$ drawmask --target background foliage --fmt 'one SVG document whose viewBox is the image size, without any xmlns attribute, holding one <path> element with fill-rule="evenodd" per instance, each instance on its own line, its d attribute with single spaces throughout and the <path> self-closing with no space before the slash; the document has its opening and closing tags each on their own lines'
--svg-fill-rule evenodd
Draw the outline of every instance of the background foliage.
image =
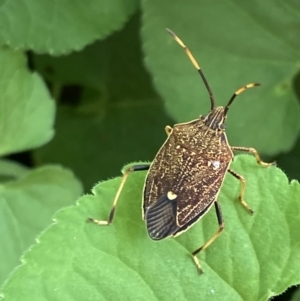
<svg viewBox="0 0 300 301">
<path fill-rule="evenodd" d="M 208 112 L 210 106 L 207 91 L 184 52 L 164 30 L 167 26 L 175 31 L 188 46 L 201 65 L 213 91 L 218 105 L 224 105 L 236 89 L 249 82 L 260 82 L 262 86 L 248 91 L 237 98 L 228 113 L 227 134 L 231 145 L 256 147 L 265 160 L 276 160 L 289 179 L 300 179 L 300 142 L 298 138 L 300 125 L 299 86 L 299 43 L 300 7 L 298 2 L 253 1 L 248 3 L 235 0 L 219 2 L 189 0 L 184 2 L 136 0 L 109 1 L 91 0 L 88 4 L 81 1 L 34 1 L 20 3 L 10 0 L 0 5 L 0 59 L 1 65 L 0 88 L 0 152 L 3 157 L 0 163 L 0 232 L 3 243 L 0 250 L 0 282 L 3 286 L 1 296 L 6 300 L 18 300 L 30 295 L 31 300 L 74 299 L 112 300 L 169 300 L 170 296 L 179 300 L 221 300 L 220 296 L 233 300 L 263 300 L 283 292 L 290 286 L 300 282 L 299 234 L 300 212 L 299 184 L 296 180 L 289 184 L 285 175 L 278 168 L 262 169 L 250 156 L 238 156 L 234 168 L 248 179 L 247 198 L 255 210 L 255 217 L 249 217 L 238 204 L 232 202 L 238 193 L 239 183 L 227 176 L 220 198 L 226 221 L 225 233 L 200 258 L 206 273 L 198 278 L 188 253 L 210 236 L 216 227 L 213 211 L 195 227 L 179 238 L 155 244 L 147 238 L 140 216 L 140 197 L 145 174 L 131 175 L 121 200 L 115 224 L 108 228 L 100 229 L 84 222 L 87 216 L 106 217 L 119 180 L 113 180 L 93 186 L 98 182 L 118 175 L 121 167 L 130 161 L 151 160 L 165 139 L 164 125 L 188 121 Z M 278 298 L 289 300 L 294 290 L 290 290 Z M 93 187 L 93 193 L 82 197 L 74 204 L 83 191 L 89 193 Z M 51 219 L 55 212 L 66 206 L 71 206 L 55 214 L 55 225 Z"/>
</svg>

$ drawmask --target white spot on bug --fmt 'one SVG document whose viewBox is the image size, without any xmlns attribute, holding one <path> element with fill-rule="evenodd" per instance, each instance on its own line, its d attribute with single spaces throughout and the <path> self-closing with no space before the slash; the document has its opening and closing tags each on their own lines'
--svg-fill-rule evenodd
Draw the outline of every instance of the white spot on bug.
<svg viewBox="0 0 300 301">
<path fill-rule="evenodd" d="M 168 199 L 170 200 L 174 200 L 178 197 L 177 196 L 174 192 L 170 191 L 167 193 L 167 195 Z"/>
<path fill-rule="evenodd" d="M 179 149 L 180 147 L 180 145 L 178 145 L 177 144 L 176 149 Z"/>
<path fill-rule="evenodd" d="M 220 161 L 213 161 L 212 163 L 214 171 L 215 170 L 219 169 L 220 165 Z"/>
</svg>

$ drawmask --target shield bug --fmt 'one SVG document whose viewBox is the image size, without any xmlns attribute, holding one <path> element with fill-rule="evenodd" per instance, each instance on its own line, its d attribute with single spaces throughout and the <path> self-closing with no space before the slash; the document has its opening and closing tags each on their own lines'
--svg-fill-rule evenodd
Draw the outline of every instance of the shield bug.
<svg viewBox="0 0 300 301">
<path fill-rule="evenodd" d="M 220 234 L 224 228 L 224 223 L 220 206 L 217 199 L 227 171 L 241 182 L 241 190 L 238 198 L 241 204 L 251 213 L 253 212 L 244 199 L 244 195 L 246 184 L 245 178 L 228 167 L 234 158 L 233 151 L 247 152 L 254 155 L 258 164 L 265 167 L 272 165 L 274 163 L 266 163 L 262 161 L 257 151 L 253 148 L 229 146 L 225 130 L 225 122 L 229 108 L 236 97 L 247 89 L 258 86 L 258 83 L 250 83 L 240 88 L 234 93 L 225 107 L 215 105 L 214 96 L 200 67 L 190 51 L 180 39 L 170 29 L 166 30 L 184 50 L 201 77 L 209 94 L 211 106 L 210 112 L 206 115 L 202 115 L 197 119 L 184 123 L 176 124 L 172 127 L 166 126 L 167 139 L 160 149 L 152 162 L 148 164 L 138 164 L 132 165 L 123 171 L 123 177 L 114 199 L 113 204 L 108 220 L 104 221 L 89 218 L 90 221 L 100 225 L 109 225 L 113 221 L 116 205 L 129 173 L 135 171 L 148 170 L 143 191 L 143 215 L 150 238 L 154 240 L 160 240 L 168 237 L 180 235 L 203 217 L 214 204 L 219 228 L 212 237 L 199 248 L 192 252 L 193 259 L 200 273 L 202 269 L 197 254 L 207 248 Z"/>
</svg>

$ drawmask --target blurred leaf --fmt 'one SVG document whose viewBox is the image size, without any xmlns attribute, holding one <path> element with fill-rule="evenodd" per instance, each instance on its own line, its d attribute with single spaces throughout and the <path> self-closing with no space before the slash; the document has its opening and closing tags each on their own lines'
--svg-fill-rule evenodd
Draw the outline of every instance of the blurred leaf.
<svg viewBox="0 0 300 301">
<path fill-rule="evenodd" d="M 277 157 L 276 156 L 276 161 L 279 167 L 283 169 L 285 173 L 286 172 L 290 179 L 296 179 L 300 180 L 300 138 L 298 138 L 298 139 L 292 150 L 287 154 L 282 154 Z"/>
<path fill-rule="evenodd" d="M 146 63 L 154 78 L 156 86 L 165 100 L 168 112 L 178 121 L 188 121 L 206 113 L 210 106 L 208 94 L 199 76 L 182 49 L 164 30 L 165 26 L 172 29 L 188 46 L 201 66 L 215 95 L 217 105 L 225 105 L 235 90 L 241 86 L 250 82 L 260 82 L 262 87 L 248 91 L 239 96 L 230 109 L 227 123 L 230 145 L 251 146 L 258 148 L 261 152 L 271 155 L 290 149 L 298 136 L 300 125 L 300 108 L 293 90 L 291 89 L 293 77 L 299 69 L 299 50 L 300 2 L 250 1 L 228 1 L 218 2 L 189 0 L 184 2 L 158 1 L 143 0 L 143 26 L 142 33 Z"/>
<path fill-rule="evenodd" d="M 276 158 L 276 161 L 278 165 L 281 168 L 287 173 L 290 179 L 295 179 L 300 180 L 300 160 L 299 155 L 295 155 L 292 153 L 288 154 L 290 155 L 281 155 L 280 157 Z"/>
<path fill-rule="evenodd" d="M 2 47 L 0 50 L 0 63 L 1 67 L 0 88 L 0 126 L 1 130 L 0 135 L 0 155 L 4 155 L 19 152 L 43 145 L 51 139 L 53 135 L 53 128 L 55 105 L 48 92 L 44 83 L 36 73 L 31 73 L 27 70 L 25 56 L 20 52 L 13 51 Z"/>
<path fill-rule="evenodd" d="M 1 184 L 0 195 L 0 236 L 2 240 L 2 246 L 0 250 L 0 286 L 11 271 L 21 263 L 20 260 L 21 255 L 29 246 L 33 244 L 36 236 L 51 223 L 51 218 L 55 211 L 69 205 L 74 204 L 76 199 L 81 195 L 82 191 L 81 185 L 71 172 L 58 166 L 47 166 L 29 172 L 17 180 Z M 4 162 L 0 162 L 2 167 Z"/>
<path fill-rule="evenodd" d="M 298 288 L 295 294 L 294 294 L 292 299 L 290 300 L 293 301 L 300 301 L 300 292 L 299 288 Z"/>
<path fill-rule="evenodd" d="M 54 84 L 68 85 L 75 84 L 100 89 L 107 75 L 108 59 L 109 55 L 106 44 L 100 41 L 88 46 L 79 52 L 75 52 L 67 56 L 53 57 L 46 55 L 34 55 L 34 64 L 36 69 L 43 74 L 46 79 Z"/>
<path fill-rule="evenodd" d="M 11 179 L 9 180 L 17 179 L 26 175 L 30 172 L 30 169 L 24 166 L 19 163 L 13 161 L 7 160 L 0 160 L 0 176 L 1 182 L 4 180 Z"/>
<path fill-rule="evenodd" d="M 35 157 L 38 162 L 59 162 L 65 166 L 70 167 L 81 179 L 87 189 L 95 184 L 101 179 L 105 179 L 119 174 L 120 167 L 126 162 L 137 159 L 152 160 L 160 146 L 167 137 L 163 129 L 166 123 L 167 118 L 164 114 L 162 106 L 156 99 L 149 99 L 147 103 L 144 99 L 140 104 L 131 100 L 105 108 L 100 104 L 95 103 L 94 114 L 85 114 L 79 113 L 69 108 L 59 107 L 57 117 L 57 133 L 54 139 L 45 147 L 35 152 Z M 100 115 L 102 112 L 104 116 Z"/>
<path fill-rule="evenodd" d="M 95 196 L 87 195 L 81 198 L 78 205 L 65 209 L 55 215 L 56 224 L 49 228 L 38 240 L 38 244 L 25 254 L 23 258 L 24 265 L 17 269 L 4 287 L 2 293 L 6 300 L 16 300 L 28 295 L 33 300 L 59 299 L 68 300 L 242 300 L 265 300 L 284 291 L 289 286 L 300 282 L 300 257 L 299 230 L 300 203 L 299 199 L 300 187 L 296 181 L 289 184 L 284 174 L 275 167 L 263 168 L 256 164 L 253 157 L 244 155 L 236 157 L 232 167 L 247 179 L 246 199 L 255 211 L 254 216 L 250 216 L 238 202 L 237 198 L 240 188 L 240 183 L 230 175 L 227 175 L 219 197 L 221 203 L 226 226 L 223 234 L 205 251 L 199 256 L 206 274 L 199 276 L 189 253 L 198 247 L 217 230 L 217 222 L 213 210 L 206 215 L 201 222 L 177 239 L 169 239 L 159 242 L 154 242 L 147 238 L 145 227 L 141 219 L 141 204 L 142 190 L 145 172 L 137 172 L 130 175 L 120 198 L 113 224 L 108 227 L 102 227 L 84 222 L 89 215 L 103 220 L 108 216 L 116 190 L 120 182 L 120 178 L 98 184 L 93 190 Z"/>
<path fill-rule="evenodd" d="M 74 62 L 74 66 L 70 70 L 75 77 L 84 70 L 86 81 L 80 79 L 80 74 L 77 78 L 79 83 L 84 85 L 79 105 L 75 107 L 58 106 L 56 129 L 56 136 L 49 144 L 35 152 L 35 156 L 38 162 L 42 163 L 49 162 L 58 162 L 73 169 L 82 180 L 87 190 L 101 179 L 106 179 L 119 174 L 120 167 L 126 162 L 137 160 L 151 160 L 166 138 L 164 127 L 168 124 L 173 124 L 164 111 L 162 102 L 153 89 L 150 78 L 142 63 L 142 55 L 140 47 L 139 31 L 139 15 L 135 15 L 121 32 L 113 35 L 107 39 L 105 47 L 102 42 L 95 43 L 90 49 L 87 48 L 78 55 L 79 65 Z M 53 81 L 67 80 L 67 76 L 60 77 L 60 69 L 55 67 L 59 65 L 63 66 L 62 60 L 52 59 L 49 66 L 53 69 Z M 102 82 L 96 74 L 104 71 L 99 67 L 104 59 L 107 71 Z M 94 64 L 91 52 L 96 53 L 98 48 L 99 55 Z M 92 81 L 93 76 L 98 79 L 99 86 L 96 88 L 96 81 Z M 102 54 L 103 48 L 107 49 L 107 54 Z M 84 60 L 87 64 L 83 70 Z M 65 61 L 72 61 L 66 57 Z"/>
<path fill-rule="evenodd" d="M 136 13 L 123 30 L 113 35 L 106 41 L 109 45 L 110 61 L 109 67 L 108 86 L 110 101 L 119 100 L 127 101 L 132 99 L 139 100 L 145 99 L 146 103 L 150 99 L 154 98 L 158 99 L 159 98 L 152 84 L 152 79 L 145 67 L 143 61 L 144 55 L 142 52 L 142 40 L 140 36 L 141 21 L 140 20 L 141 15 Z"/>
<path fill-rule="evenodd" d="M 56 0 L 52 1 L 38 0 L 33 1 L 18 3 L 18 5 L 13 1 L 7 1 L 0 7 L 0 41 L 15 48 L 30 49 L 39 53 L 48 53 L 54 55 L 68 53 L 74 50 L 78 50 L 97 39 L 102 39 L 113 32 L 121 28 L 131 15 L 137 8 L 137 0 L 111 0 L 107 1 L 91 0 L 87 2 L 83 2 L 78 0 L 68 1 L 62 1 Z"/>
</svg>

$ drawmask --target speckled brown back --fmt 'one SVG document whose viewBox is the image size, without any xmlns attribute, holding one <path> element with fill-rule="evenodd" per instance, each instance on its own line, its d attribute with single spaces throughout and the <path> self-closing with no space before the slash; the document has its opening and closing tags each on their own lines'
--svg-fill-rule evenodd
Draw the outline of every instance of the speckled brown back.
<svg viewBox="0 0 300 301">
<path fill-rule="evenodd" d="M 150 168 L 145 182 L 144 193 L 144 212 L 149 234 L 153 239 L 161 239 L 168 236 L 173 235 L 181 228 L 185 228 L 189 227 L 188 223 L 195 222 L 196 217 L 200 218 L 201 216 L 217 197 L 225 176 L 226 172 L 233 157 L 233 154 L 227 140 L 225 132 L 214 130 L 207 126 L 203 120 L 200 118 L 190 122 L 175 125 L 171 133 L 166 141 L 157 154 Z M 160 228 L 166 228 L 169 224 L 169 230 L 161 232 Z M 164 218 L 165 211 L 168 221 Z M 173 222 L 172 219 L 172 212 L 174 212 Z"/>
</svg>

